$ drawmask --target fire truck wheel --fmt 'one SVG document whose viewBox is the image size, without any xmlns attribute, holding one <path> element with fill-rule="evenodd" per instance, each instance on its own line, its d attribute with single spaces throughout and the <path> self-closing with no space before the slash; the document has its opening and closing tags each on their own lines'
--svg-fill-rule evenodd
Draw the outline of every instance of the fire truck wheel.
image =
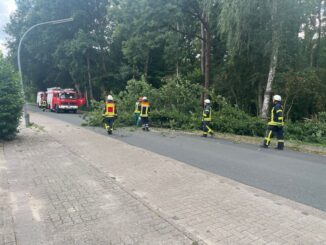
<svg viewBox="0 0 326 245">
<path fill-rule="evenodd" d="M 71 111 L 75 114 L 77 113 L 77 110 L 75 110 Z"/>
</svg>

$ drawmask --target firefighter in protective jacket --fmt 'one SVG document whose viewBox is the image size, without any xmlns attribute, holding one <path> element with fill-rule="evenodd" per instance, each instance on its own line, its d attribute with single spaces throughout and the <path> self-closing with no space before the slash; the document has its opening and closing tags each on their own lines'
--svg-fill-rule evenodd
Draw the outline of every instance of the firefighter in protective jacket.
<svg viewBox="0 0 326 245">
<path fill-rule="evenodd" d="M 114 121 L 117 116 L 117 112 L 116 105 L 113 99 L 112 95 L 108 95 L 107 100 L 105 104 L 105 109 L 103 114 L 104 120 L 105 129 L 107 130 L 108 134 L 112 134 Z"/>
<path fill-rule="evenodd" d="M 210 128 L 210 124 L 212 120 L 212 113 L 211 102 L 209 99 L 205 99 L 204 102 L 204 107 L 202 117 L 202 123 L 203 137 L 207 137 L 207 134 L 213 135 L 214 133 L 214 131 Z"/>
<path fill-rule="evenodd" d="M 140 105 L 140 116 L 142 125 L 142 129 L 148 131 L 149 131 L 149 121 L 150 105 L 148 100 L 147 97 L 143 97 L 141 102 Z"/>
<path fill-rule="evenodd" d="M 46 99 L 44 99 L 41 101 L 41 105 L 40 108 L 44 111 L 45 111 L 47 107 L 47 103 Z"/>
<path fill-rule="evenodd" d="M 282 150 L 283 150 L 284 146 L 284 133 L 283 129 L 284 123 L 283 108 L 281 100 L 282 100 L 280 95 L 274 95 L 273 98 L 273 107 L 271 111 L 271 117 L 269 123 L 268 121 L 268 126 L 263 144 L 263 147 L 267 149 L 270 144 L 271 138 L 274 135 L 276 135 L 278 141 L 277 148 L 277 149 Z"/>
</svg>

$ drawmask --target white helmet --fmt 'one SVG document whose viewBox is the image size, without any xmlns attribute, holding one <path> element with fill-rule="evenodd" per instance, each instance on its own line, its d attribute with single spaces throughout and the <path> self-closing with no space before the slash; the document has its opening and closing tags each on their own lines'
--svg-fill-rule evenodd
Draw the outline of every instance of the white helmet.
<svg viewBox="0 0 326 245">
<path fill-rule="evenodd" d="M 142 99 L 143 101 L 147 101 L 148 100 L 146 96 L 145 95 Z"/>
<path fill-rule="evenodd" d="M 206 104 L 210 104 L 212 102 L 208 99 L 205 99 L 204 102 Z"/>
<path fill-rule="evenodd" d="M 108 101 L 113 101 L 113 96 L 112 95 L 108 95 L 107 98 Z"/>
<path fill-rule="evenodd" d="M 280 95 L 274 95 L 273 98 L 274 101 L 281 101 L 282 100 Z"/>
</svg>

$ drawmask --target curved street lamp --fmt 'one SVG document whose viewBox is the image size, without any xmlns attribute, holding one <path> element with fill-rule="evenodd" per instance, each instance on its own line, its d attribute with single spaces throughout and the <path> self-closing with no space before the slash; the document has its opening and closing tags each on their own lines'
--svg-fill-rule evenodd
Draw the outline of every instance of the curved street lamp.
<svg viewBox="0 0 326 245">
<path fill-rule="evenodd" d="M 23 78 L 21 68 L 20 55 L 21 45 L 23 40 L 27 34 L 29 32 L 36 27 L 41 25 L 52 24 L 59 24 L 73 21 L 73 18 L 69 18 L 65 19 L 62 19 L 44 22 L 36 24 L 32 26 L 24 33 L 19 42 L 18 51 L 17 56 L 19 73 L 22 90 L 23 97 L 24 101 L 23 111 L 25 122 L 26 127 L 29 126 L 29 115 L 27 112 L 27 108 L 25 98 L 24 86 L 23 82 Z"/>
</svg>

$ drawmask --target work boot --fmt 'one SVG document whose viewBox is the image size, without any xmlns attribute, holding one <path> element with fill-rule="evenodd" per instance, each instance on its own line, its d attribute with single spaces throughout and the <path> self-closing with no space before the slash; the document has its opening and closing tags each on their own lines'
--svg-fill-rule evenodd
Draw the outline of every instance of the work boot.
<svg viewBox="0 0 326 245">
<path fill-rule="evenodd" d="M 262 148 L 268 148 L 268 144 L 267 146 L 266 141 L 264 141 L 262 145 L 259 146 Z"/>
<path fill-rule="evenodd" d="M 269 146 L 266 141 L 267 140 L 264 140 L 262 145 L 259 146 L 262 148 L 268 148 Z"/>
</svg>

